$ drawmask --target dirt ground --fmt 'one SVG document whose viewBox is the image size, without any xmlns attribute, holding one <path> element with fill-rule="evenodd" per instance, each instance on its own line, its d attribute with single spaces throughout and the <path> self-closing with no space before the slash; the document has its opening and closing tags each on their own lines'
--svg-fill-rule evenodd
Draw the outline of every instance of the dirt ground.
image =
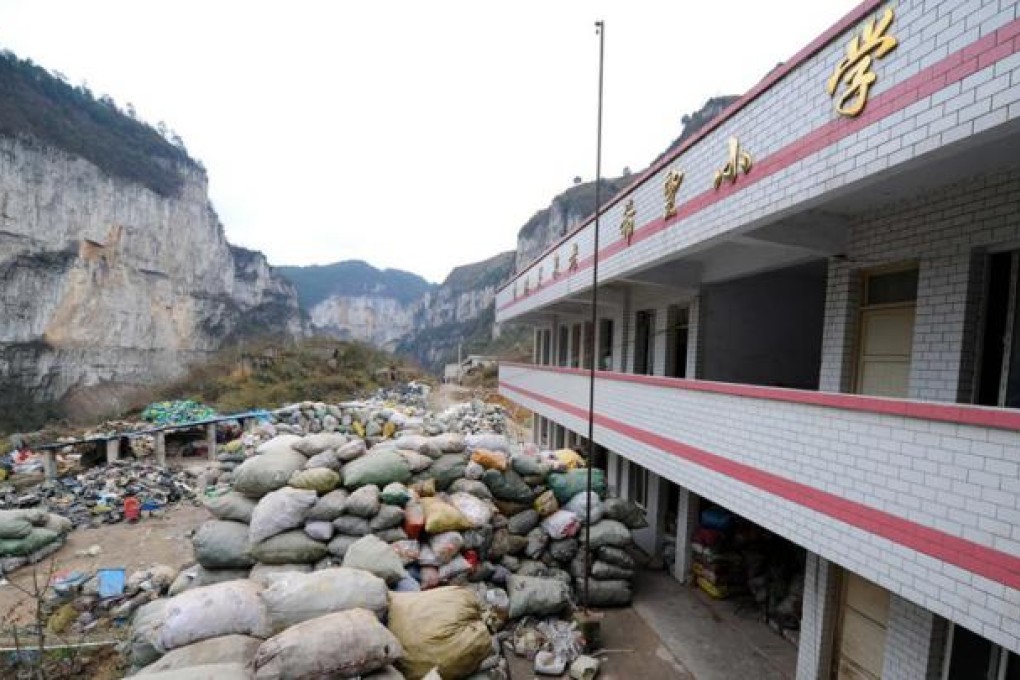
<svg viewBox="0 0 1020 680">
<path fill-rule="evenodd" d="M 63 546 L 54 556 L 56 571 L 80 571 L 92 573 L 101 568 L 124 568 L 128 575 L 133 571 L 164 563 L 178 569 L 193 562 L 193 550 L 189 534 L 211 516 L 203 507 L 185 502 L 169 509 L 163 517 L 142 519 L 136 524 L 122 523 L 72 531 Z M 3 583 L 0 587 L 0 612 L 17 611 L 19 623 L 26 623 L 32 619 L 25 605 L 28 597 L 9 584 Z M 10 575 L 12 582 L 26 585 L 31 582 L 33 566 L 26 566 Z M 86 550 L 97 544 L 101 550 L 96 556 L 77 556 L 77 552 Z M 49 570 L 49 562 L 48 558 L 36 566 L 42 575 Z"/>
</svg>

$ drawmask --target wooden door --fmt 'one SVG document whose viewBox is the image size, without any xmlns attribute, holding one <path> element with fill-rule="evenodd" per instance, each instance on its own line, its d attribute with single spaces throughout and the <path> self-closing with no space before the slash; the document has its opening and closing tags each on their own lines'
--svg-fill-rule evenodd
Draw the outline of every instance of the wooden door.
<svg viewBox="0 0 1020 680">
<path fill-rule="evenodd" d="M 880 680 L 884 657 L 889 605 L 889 593 L 884 589 L 850 572 L 844 572 L 837 629 L 835 675 L 838 680 Z"/>
<path fill-rule="evenodd" d="M 877 396 L 906 398 L 908 393 L 915 311 L 914 305 L 861 310 L 861 336 L 858 369 L 858 382 L 856 391 L 861 394 Z"/>
</svg>

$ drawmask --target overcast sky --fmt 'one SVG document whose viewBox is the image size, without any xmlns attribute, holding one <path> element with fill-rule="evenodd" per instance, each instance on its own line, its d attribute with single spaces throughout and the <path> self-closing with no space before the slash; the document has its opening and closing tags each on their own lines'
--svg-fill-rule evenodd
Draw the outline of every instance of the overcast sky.
<svg viewBox="0 0 1020 680">
<path fill-rule="evenodd" d="M 0 0 L 0 45 L 125 104 L 149 122 L 166 121 L 208 169 L 211 196 L 232 242 L 265 252 L 272 264 L 321 264 L 353 258 L 417 273 L 440 282 L 450 269 L 515 247 L 517 230 L 577 176 L 594 178 L 598 43 L 592 23 L 602 17 L 607 23 L 603 174 L 642 169 L 680 133 L 682 116 L 699 108 L 709 96 L 743 93 L 779 62 L 791 56 L 857 4 L 850 0 L 623 1 L 571 0 L 353 2 L 101 1 Z"/>
</svg>

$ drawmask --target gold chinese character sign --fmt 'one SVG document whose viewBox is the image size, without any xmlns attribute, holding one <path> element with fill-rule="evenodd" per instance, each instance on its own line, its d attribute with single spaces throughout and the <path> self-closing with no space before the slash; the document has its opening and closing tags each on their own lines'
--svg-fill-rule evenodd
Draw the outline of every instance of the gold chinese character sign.
<svg viewBox="0 0 1020 680">
<path fill-rule="evenodd" d="M 560 272 L 560 256 L 559 252 L 555 252 L 553 260 L 553 270 L 552 275 L 554 279 L 557 278 Z"/>
<path fill-rule="evenodd" d="M 578 258 L 579 252 L 579 248 L 577 243 L 573 243 L 572 246 L 571 254 L 570 254 L 568 266 L 570 271 L 574 271 L 578 269 L 579 265 Z"/>
<path fill-rule="evenodd" d="M 731 184 L 735 182 L 739 174 L 747 174 L 751 170 L 753 162 L 749 153 L 741 148 L 740 144 L 736 137 L 731 137 L 728 142 L 729 152 L 728 159 L 725 165 L 715 173 L 714 182 L 714 188 L 718 190 L 724 180 L 729 181 Z"/>
<path fill-rule="evenodd" d="M 877 77 L 872 70 L 873 60 L 882 58 L 897 47 L 899 41 L 894 37 L 886 34 L 894 19 L 893 8 L 887 8 L 880 19 L 873 17 L 864 25 L 859 35 L 855 35 L 846 46 L 847 54 L 838 64 L 827 82 L 827 91 L 830 96 L 836 96 L 837 89 L 842 82 L 847 88 L 838 96 L 835 106 L 836 112 L 849 117 L 855 117 L 863 111 L 867 102 L 871 86 L 875 83 Z"/>
<path fill-rule="evenodd" d="M 667 174 L 664 185 L 665 207 L 665 218 L 673 217 L 676 213 L 676 196 L 684 178 L 684 174 L 672 168 Z"/>
<path fill-rule="evenodd" d="M 540 265 L 537 271 L 537 282 L 536 287 L 541 287 L 543 279 L 543 266 Z"/>
<path fill-rule="evenodd" d="M 625 239 L 628 245 L 630 245 L 635 228 L 636 222 L 636 210 L 633 199 L 629 199 L 625 207 L 622 221 L 619 228 L 621 234 Z"/>
</svg>

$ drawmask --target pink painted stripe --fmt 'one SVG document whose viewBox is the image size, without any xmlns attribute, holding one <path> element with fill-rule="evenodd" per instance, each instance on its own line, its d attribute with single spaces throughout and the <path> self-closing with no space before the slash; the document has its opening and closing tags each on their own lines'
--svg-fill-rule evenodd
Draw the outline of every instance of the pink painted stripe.
<svg viewBox="0 0 1020 680">
<path fill-rule="evenodd" d="M 855 527 L 1020 591 L 1020 557 L 1015 556 L 896 516 L 836 495 L 635 427 L 601 414 L 595 414 L 595 422 L 600 426 L 679 458 Z M 500 388 L 546 405 L 579 418 L 588 418 L 586 410 L 508 383 L 501 380 Z"/>
<path fill-rule="evenodd" d="M 675 150 L 655 163 L 638 175 L 634 181 L 603 206 L 604 212 L 628 196 L 648 180 L 660 169 L 674 160 L 729 119 L 779 82 L 822 49 L 833 39 L 863 19 L 885 0 L 864 0 L 836 23 L 770 73 L 718 115 L 707 123 Z M 521 272 L 519 276 L 529 271 L 543 258 L 594 221 L 594 214 L 544 250 L 540 256 Z"/>
<path fill-rule="evenodd" d="M 1020 432 L 1020 410 L 993 408 L 963 404 L 946 404 L 852 394 L 835 393 L 698 380 L 597 371 L 596 376 L 602 380 L 633 383 L 681 390 L 704 392 L 861 412 L 1016 431 Z M 522 368 L 535 371 L 587 376 L 589 370 L 562 367 L 534 365 L 502 361 L 500 366 Z"/>
<path fill-rule="evenodd" d="M 868 106 L 861 115 L 854 119 L 841 118 L 833 119 L 758 162 L 750 174 L 741 178 L 737 184 L 724 186 L 718 190 L 707 190 L 684 203 L 670 219 L 656 218 L 636 229 L 632 237 L 631 244 L 640 242 L 763 180 L 904 108 L 1007 57 L 1020 51 L 1020 18 L 989 34 L 921 71 L 870 100 Z M 550 286 L 580 273 L 593 265 L 591 255 L 579 261 L 578 269 L 555 278 L 500 306 L 499 311 L 509 309 Z M 600 249 L 600 262 L 627 249 L 626 241 L 619 239 Z M 500 290 L 506 289 L 539 262 L 539 258 Z"/>
</svg>

